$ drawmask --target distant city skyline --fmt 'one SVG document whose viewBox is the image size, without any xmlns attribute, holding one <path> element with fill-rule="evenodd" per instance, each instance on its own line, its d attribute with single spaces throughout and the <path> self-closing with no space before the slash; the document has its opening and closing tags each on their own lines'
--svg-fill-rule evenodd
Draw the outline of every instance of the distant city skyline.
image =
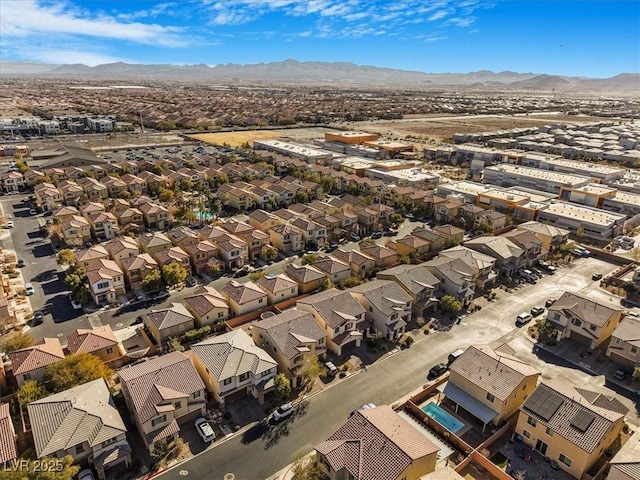
<svg viewBox="0 0 640 480">
<path fill-rule="evenodd" d="M 1 0 L 0 5 L 0 58 L 4 61 L 29 61 L 57 64 L 83 63 L 90 66 L 121 61 L 129 63 L 158 64 L 250 64 L 285 60 L 343 62 L 433 73 L 463 73 L 481 70 L 525 72 L 605 78 L 619 73 L 640 73 L 640 2 L 633 0 L 376 0 L 213 0 L 153 1 L 145 0 L 106 2 L 90 0 Z"/>
</svg>

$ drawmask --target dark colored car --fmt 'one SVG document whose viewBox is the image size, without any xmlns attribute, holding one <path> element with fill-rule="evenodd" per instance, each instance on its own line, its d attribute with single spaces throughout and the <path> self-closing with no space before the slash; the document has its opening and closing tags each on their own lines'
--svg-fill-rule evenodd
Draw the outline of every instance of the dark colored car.
<svg viewBox="0 0 640 480">
<path fill-rule="evenodd" d="M 371 236 L 372 239 L 378 239 L 382 238 L 383 235 L 382 232 L 373 232 Z"/>
<path fill-rule="evenodd" d="M 594 273 L 592 276 L 592 280 L 596 281 L 602 279 L 603 275 L 600 273 Z"/>
<path fill-rule="evenodd" d="M 547 301 L 545 303 L 545 307 L 547 308 L 551 306 L 556 301 L 553 299 L 547 299 Z"/>
<path fill-rule="evenodd" d="M 33 320 L 33 324 L 35 325 L 39 325 L 43 323 L 43 316 L 42 312 L 38 311 L 34 312 Z"/>
<path fill-rule="evenodd" d="M 444 374 L 448 369 L 448 368 L 447 364 L 443 363 L 439 363 L 435 365 L 429 370 L 427 378 L 430 379 L 434 379 Z"/>
<path fill-rule="evenodd" d="M 624 380 L 628 376 L 629 372 L 628 370 L 621 367 L 614 372 L 614 377 L 619 380 Z"/>
</svg>

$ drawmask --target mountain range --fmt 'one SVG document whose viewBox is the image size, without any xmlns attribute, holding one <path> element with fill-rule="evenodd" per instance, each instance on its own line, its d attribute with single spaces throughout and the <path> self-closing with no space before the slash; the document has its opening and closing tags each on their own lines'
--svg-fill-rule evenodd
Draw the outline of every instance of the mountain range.
<svg viewBox="0 0 640 480">
<path fill-rule="evenodd" d="M 358 65 L 346 62 L 300 62 L 294 59 L 280 62 L 241 65 L 237 64 L 222 64 L 211 67 L 203 64 L 187 65 L 110 63 L 91 67 L 81 64 L 56 65 L 24 62 L 0 62 L 0 72 L 5 76 L 72 77 L 79 79 L 130 80 L 162 80 L 246 84 L 266 84 L 358 86 L 397 86 L 425 88 L 443 86 L 451 86 L 456 88 L 561 91 L 640 92 L 640 73 L 623 73 L 610 78 L 600 79 L 505 71 L 496 73 L 488 70 L 466 73 L 428 73 Z"/>
</svg>

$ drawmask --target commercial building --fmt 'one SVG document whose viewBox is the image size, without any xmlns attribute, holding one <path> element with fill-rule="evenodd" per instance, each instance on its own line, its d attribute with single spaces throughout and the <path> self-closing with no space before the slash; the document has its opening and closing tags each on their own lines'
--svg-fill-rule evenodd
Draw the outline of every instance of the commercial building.
<svg viewBox="0 0 640 480">
<path fill-rule="evenodd" d="M 506 164 L 491 166 L 484 168 L 483 182 L 506 187 L 515 186 L 522 186 L 557 194 L 559 193 L 562 187 L 570 187 L 577 188 L 591 183 L 591 179 L 584 176 L 555 172 Z"/>
<path fill-rule="evenodd" d="M 538 221 L 543 222 L 549 222 L 553 225 L 567 230 L 579 237 L 583 237 L 597 241 L 605 241 L 622 233 L 624 223 L 627 217 L 625 215 L 609 212 L 595 208 L 559 201 L 552 203 L 538 213 Z"/>
<path fill-rule="evenodd" d="M 296 144 L 284 142 L 279 140 L 262 140 L 258 141 L 254 141 L 254 150 L 265 150 L 279 153 L 286 156 L 304 161 L 310 164 L 318 164 L 325 165 L 332 161 L 333 154 L 330 152 Z"/>
</svg>

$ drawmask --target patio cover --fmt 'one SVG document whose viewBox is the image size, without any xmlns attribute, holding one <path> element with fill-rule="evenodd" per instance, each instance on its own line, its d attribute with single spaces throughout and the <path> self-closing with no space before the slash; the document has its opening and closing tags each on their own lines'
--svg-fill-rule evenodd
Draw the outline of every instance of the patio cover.
<svg viewBox="0 0 640 480">
<path fill-rule="evenodd" d="M 486 424 L 492 421 L 498 414 L 498 413 L 475 398 L 451 382 L 447 382 L 446 386 L 442 391 L 446 396 Z"/>
<path fill-rule="evenodd" d="M 124 458 L 128 457 L 132 452 L 131 447 L 127 444 L 120 445 L 113 449 L 102 453 L 96 458 L 94 462 L 97 466 L 102 467 L 107 467 L 111 464 L 113 464 Z"/>
</svg>

